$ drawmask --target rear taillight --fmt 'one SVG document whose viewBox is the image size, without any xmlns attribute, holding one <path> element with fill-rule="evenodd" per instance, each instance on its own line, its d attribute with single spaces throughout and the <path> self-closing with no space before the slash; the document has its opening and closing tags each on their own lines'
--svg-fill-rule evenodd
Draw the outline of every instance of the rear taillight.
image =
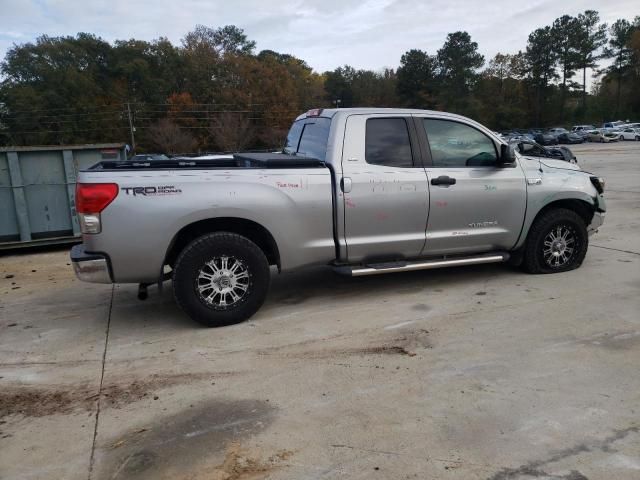
<svg viewBox="0 0 640 480">
<path fill-rule="evenodd" d="M 78 183 L 76 187 L 76 211 L 79 213 L 99 213 L 107 207 L 116 197 L 118 193 L 118 185 L 114 183 L 90 183 L 86 184 Z"/>
<path fill-rule="evenodd" d="M 100 183 L 84 184 L 78 183 L 76 187 L 76 209 L 79 219 L 81 232 L 85 234 L 96 234 L 101 233 L 101 217 L 100 213 L 115 199 L 118 193 L 118 185 L 113 183 Z"/>
</svg>

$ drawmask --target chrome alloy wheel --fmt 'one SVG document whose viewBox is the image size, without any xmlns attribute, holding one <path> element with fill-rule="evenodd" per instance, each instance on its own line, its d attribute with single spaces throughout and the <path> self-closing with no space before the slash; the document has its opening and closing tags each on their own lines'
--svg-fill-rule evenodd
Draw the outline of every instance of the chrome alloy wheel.
<svg viewBox="0 0 640 480">
<path fill-rule="evenodd" d="M 558 225 L 551 230 L 546 236 L 544 240 L 543 257 L 547 265 L 552 268 L 560 268 L 567 264 L 572 257 L 576 246 L 576 237 L 574 231 L 565 225 Z"/>
<path fill-rule="evenodd" d="M 196 279 L 196 290 L 200 298 L 205 304 L 218 310 L 224 310 L 240 302 L 248 292 L 250 284 L 251 275 L 246 265 L 240 260 L 232 256 L 222 256 L 220 257 L 215 257 L 204 264 L 198 272 Z"/>
</svg>

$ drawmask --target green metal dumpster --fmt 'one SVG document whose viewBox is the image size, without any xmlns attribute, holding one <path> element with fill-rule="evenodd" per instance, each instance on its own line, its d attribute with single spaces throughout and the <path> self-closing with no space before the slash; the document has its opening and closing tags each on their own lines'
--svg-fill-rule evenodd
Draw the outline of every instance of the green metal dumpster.
<svg viewBox="0 0 640 480">
<path fill-rule="evenodd" d="M 78 171 L 103 160 L 126 160 L 125 144 L 91 144 L 81 145 L 22 147 L 0 147 L 0 249 L 75 241 L 81 235 L 75 209 L 75 185 Z"/>
</svg>

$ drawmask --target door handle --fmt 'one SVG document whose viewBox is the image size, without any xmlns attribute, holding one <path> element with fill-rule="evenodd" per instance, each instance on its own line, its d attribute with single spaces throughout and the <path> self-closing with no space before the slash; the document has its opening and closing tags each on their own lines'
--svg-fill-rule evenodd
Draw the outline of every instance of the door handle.
<svg viewBox="0 0 640 480">
<path fill-rule="evenodd" d="M 343 177 L 340 181 L 340 187 L 343 193 L 350 193 L 352 188 L 352 182 L 351 178 L 347 177 Z"/>
<path fill-rule="evenodd" d="M 448 176 L 439 176 L 439 177 L 431 179 L 431 184 L 434 185 L 443 185 L 447 186 L 456 184 L 456 179 Z"/>
</svg>

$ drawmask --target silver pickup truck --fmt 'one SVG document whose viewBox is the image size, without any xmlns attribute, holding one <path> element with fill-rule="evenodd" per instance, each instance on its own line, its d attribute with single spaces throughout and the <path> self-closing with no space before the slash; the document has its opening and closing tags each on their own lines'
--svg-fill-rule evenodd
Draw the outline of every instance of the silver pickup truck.
<svg viewBox="0 0 640 480">
<path fill-rule="evenodd" d="M 172 279 L 176 302 L 195 320 L 207 326 L 222 326 L 247 319 L 259 309 L 267 296 L 272 265 L 282 272 L 316 264 L 332 265 L 339 273 L 355 276 L 508 261 L 532 273 L 564 272 L 579 267 L 586 255 L 589 236 L 602 224 L 605 210 L 604 181 L 565 161 L 522 157 L 487 128 L 467 118 L 442 112 L 398 109 L 316 109 L 299 116 L 292 125 L 282 153 L 246 153 L 205 160 L 178 159 L 141 162 L 102 162 L 79 174 L 75 205 L 83 234 L 83 244 L 72 248 L 71 257 L 78 278 L 91 282 L 139 283 L 143 297 L 146 286 Z"/>
</svg>

